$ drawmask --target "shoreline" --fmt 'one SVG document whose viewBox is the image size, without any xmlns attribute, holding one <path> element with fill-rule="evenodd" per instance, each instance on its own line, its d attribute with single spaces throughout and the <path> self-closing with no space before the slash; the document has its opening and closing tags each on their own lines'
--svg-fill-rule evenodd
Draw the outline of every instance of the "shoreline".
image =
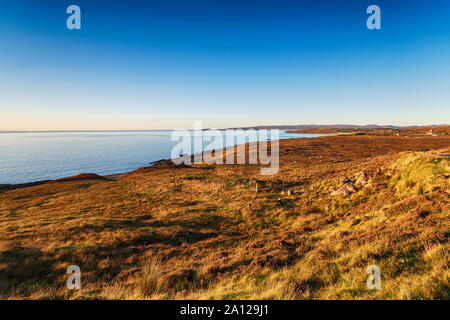
<svg viewBox="0 0 450 320">
<path fill-rule="evenodd" d="M 107 180 L 115 180 L 119 179 L 123 176 L 130 173 L 143 168 L 147 168 L 162 165 L 172 164 L 177 167 L 182 165 L 176 165 L 171 162 L 171 159 L 165 159 L 161 159 L 150 162 L 148 166 L 142 166 L 132 170 L 119 173 L 114 173 L 105 175 L 101 175 L 96 173 L 86 172 L 82 172 L 78 174 L 73 176 L 69 176 L 52 179 L 41 180 L 28 182 L 13 184 L 5 183 L 7 184 L 0 184 L 0 191 L 6 191 L 36 186 L 51 182 L 58 182 L 63 181 L 69 179 L 77 179 L 77 177 L 85 175 L 97 176 L 97 179 L 101 178 L 105 178 Z M 325 136 L 332 136 L 338 134 L 320 134 L 319 136 L 313 137 L 298 137 L 296 138 L 292 137 L 280 139 L 277 140 L 300 139 L 312 139 L 319 138 Z M 237 143 L 236 145 L 219 149 L 215 149 L 210 151 L 214 152 L 228 148 L 234 148 L 239 146 Z M 192 157 L 197 154 L 186 154 L 181 157 Z M 163 131 L 161 130 L 146 130 L 149 131 Z M 290 133 L 296 133 L 295 131 Z M 302 132 L 297 134 L 303 134 Z M 269 138 L 267 141 L 271 141 Z M 245 145 L 249 143 L 247 142 Z M 204 153 L 205 151 L 201 152 Z"/>
<path fill-rule="evenodd" d="M 370 137 L 345 135 L 322 137 L 318 139 L 286 139 L 279 142 L 280 166 L 277 175 L 261 176 L 258 165 L 234 165 L 166 166 L 162 163 L 152 168 L 143 168 L 115 181 L 108 181 L 101 177 L 87 175 L 81 176 L 92 180 L 63 179 L 64 183 L 52 183 L 0 193 L 0 211 L 3 215 L 2 242 L 5 275 L 19 279 L 3 293 L 9 298 L 108 299 L 138 298 L 159 299 L 163 297 L 185 299 L 220 298 L 233 294 L 238 298 L 268 298 L 261 295 L 261 288 L 276 288 L 283 281 L 276 298 L 306 298 L 291 284 L 302 285 L 307 281 L 324 283 L 314 291 L 315 298 L 332 297 L 345 299 L 354 295 L 353 290 L 345 296 L 336 287 L 346 286 L 357 278 L 364 298 L 371 299 L 373 292 L 365 289 L 366 265 L 394 266 L 385 272 L 384 284 L 393 283 L 390 288 L 403 284 L 406 276 L 410 291 L 418 290 L 432 298 L 444 298 L 447 293 L 443 287 L 437 293 L 435 284 L 445 281 L 445 263 L 449 257 L 446 242 L 450 236 L 445 223 L 449 218 L 448 205 L 450 198 L 448 179 L 450 175 L 450 137 Z M 437 261 L 438 273 L 429 272 L 427 260 L 419 260 L 415 265 L 422 269 L 406 268 L 400 275 L 397 268 L 407 252 L 415 252 L 411 257 L 429 257 L 429 247 L 420 246 L 419 240 L 435 244 L 431 261 Z M 65 266 L 77 264 L 84 273 L 83 289 L 67 296 Z M 158 268 L 158 292 L 140 291 L 149 266 Z M 42 283 L 43 287 L 21 292 L 24 267 L 32 272 L 26 273 L 28 283 Z M 339 270 L 337 282 L 330 282 L 330 271 L 335 270 Z M 300 269 L 306 271 L 307 278 L 297 278 Z M 386 290 L 380 298 L 392 298 L 389 292 L 399 292 Z M 423 287 L 424 273 L 431 285 Z M 184 284 L 174 291 L 174 283 Z M 224 293 L 224 283 L 230 284 Z M 374 261 L 374 254 L 381 256 Z M 265 277 L 269 273 L 276 277 Z"/>
<path fill-rule="evenodd" d="M 351 128 L 353 131 L 342 132 L 342 131 L 330 128 L 319 128 L 300 130 L 285 130 L 289 133 L 302 134 L 317 134 L 320 136 L 312 137 L 293 137 L 278 139 L 279 140 L 302 139 L 315 139 L 323 137 L 337 136 L 359 136 L 368 138 L 378 136 L 403 138 L 436 137 L 448 136 L 450 133 L 450 126 L 420 127 L 416 128 L 411 132 L 411 128 L 397 129 L 384 128 L 366 129 L 362 132 L 357 129 L 359 128 Z M 83 172 L 73 176 L 62 177 L 54 179 L 41 180 L 14 184 L 0 184 L 0 192 L 40 185 L 51 182 L 63 181 L 69 179 L 75 179 L 80 176 L 87 175 L 95 175 L 97 179 L 116 180 L 127 174 L 143 168 L 153 167 L 156 165 L 166 164 L 171 163 L 171 159 L 161 159 L 150 162 L 148 166 L 142 166 L 132 170 L 119 173 L 115 173 L 104 175 L 100 175 L 96 173 L 83 173 Z M 429 134 L 429 131 L 423 132 L 421 131 L 430 129 L 439 132 L 442 130 L 442 134 L 436 135 Z M 196 155 L 194 154 L 182 155 L 184 157 Z M 161 130 L 147 130 L 150 131 L 163 131 Z M 220 149 L 210 150 L 214 152 Z M 234 144 L 233 148 L 239 146 Z M 231 147 L 225 147 L 221 149 L 229 148 Z M 413 135 L 407 135 L 406 133 L 412 134 Z M 343 130 L 348 130 L 347 128 Z"/>
</svg>

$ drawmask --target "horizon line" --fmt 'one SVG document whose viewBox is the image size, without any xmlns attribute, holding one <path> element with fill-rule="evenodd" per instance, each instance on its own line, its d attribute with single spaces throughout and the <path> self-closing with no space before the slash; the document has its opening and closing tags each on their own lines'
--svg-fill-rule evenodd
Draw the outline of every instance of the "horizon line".
<svg viewBox="0 0 450 320">
<path fill-rule="evenodd" d="M 331 128 L 335 127 L 344 128 L 346 127 L 351 128 L 384 128 L 394 129 L 403 128 L 421 128 L 432 127 L 449 126 L 450 124 L 441 124 L 419 125 L 393 125 L 387 124 L 383 125 L 373 124 L 360 125 L 352 124 L 297 124 L 295 125 L 264 125 L 242 126 L 237 127 L 215 128 L 210 127 L 202 129 L 203 130 L 213 129 L 216 130 L 239 129 L 262 128 L 274 128 L 272 129 L 281 128 L 307 127 L 321 128 Z M 41 133 L 60 132 L 62 133 L 67 132 L 131 132 L 154 131 L 163 131 L 186 130 L 195 130 L 193 129 L 178 128 L 176 129 L 71 129 L 49 130 L 0 130 L 0 133 L 24 133 L 43 132 Z M 308 129 L 310 128 L 303 128 Z"/>
</svg>

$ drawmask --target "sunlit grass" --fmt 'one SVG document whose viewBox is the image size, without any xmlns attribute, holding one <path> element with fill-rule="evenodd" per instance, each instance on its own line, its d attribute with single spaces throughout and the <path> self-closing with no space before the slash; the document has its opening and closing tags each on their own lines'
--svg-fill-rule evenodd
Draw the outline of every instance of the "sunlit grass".
<svg viewBox="0 0 450 320">
<path fill-rule="evenodd" d="M 93 180 L 59 182 L 0 193 L 0 299 L 91 299 L 445 299 L 449 299 L 450 231 L 449 160 L 438 152 L 411 152 L 384 154 L 389 142 L 396 149 L 402 145 L 380 139 L 377 143 L 387 143 L 383 148 L 376 145 L 374 136 L 369 147 L 363 137 L 328 137 L 307 141 L 286 141 L 281 147 L 299 152 L 282 152 L 282 165 L 277 176 L 261 177 L 256 166 L 203 166 L 196 168 L 159 167 L 130 174 L 117 181 Z M 366 170 L 372 182 L 347 197 L 330 196 L 345 176 L 352 179 L 362 170 Z M 80 266 L 82 273 L 82 289 L 71 291 L 66 288 L 66 268 L 73 264 Z M 381 268 L 382 290 L 367 290 L 368 265 L 377 265 Z M 429 140 L 403 140 L 405 149 L 427 145 Z M 364 147 L 364 152 L 373 152 L 373 158 L 362 157 L 356 146 Z M 318 155 L 332 159 L 319 165 L 316 161 Z M 335 163 L 336 154 L 342 154 L 342 162 Z M 442 144 L 448 146 L 448 140 L 442 140 Z"/>
</svg>

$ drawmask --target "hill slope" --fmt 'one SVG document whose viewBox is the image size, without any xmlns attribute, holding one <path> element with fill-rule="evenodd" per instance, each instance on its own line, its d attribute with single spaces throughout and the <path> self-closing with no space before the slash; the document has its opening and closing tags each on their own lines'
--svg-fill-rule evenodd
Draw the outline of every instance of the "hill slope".
<svg viewBox="0 0 450 320">
<path fill-rule="evenodd" d="M 69 179 L 21 189 L 0 191 L 0 298 L 126 298 L 279 299 L 449 299 L 450 186 L 449 137 L 404 138 L 400 137 L 335 136 L 309 139 L 293 139 L 280 141 L 281 166 L 276 176 L 260 176 L 258 166 L 201 166 L 189 168 L 164 165 L 140 169 L 117 180 L 95 179 Z M 82 290 L 71 291 L 65 287 L 68 265 L 79 265 L 82 273 Z M 368 265 L 378 265 L 381 271 L 381 290 L 367 290 Z"/>
</svg>

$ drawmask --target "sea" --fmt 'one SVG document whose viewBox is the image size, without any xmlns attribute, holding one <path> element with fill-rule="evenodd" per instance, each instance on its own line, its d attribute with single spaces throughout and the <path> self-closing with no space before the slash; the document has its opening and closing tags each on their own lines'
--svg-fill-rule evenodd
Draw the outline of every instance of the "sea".
<svg viewBox="0 0 450 320">
<path fill-rule="evenodd" d="M 0 132 L 0 184 L 16 184 L 55 179 L 85 173 L 96 173 L 100 175 L 108 175 L 128 172 L 144 166 L 149 166 L 153 162 L 163 159 L 170 159 L 172 148 L 180 141 L 172 141 L 171 136 L 174 130 L 147 130 L 143 131 L 90 131 L 14 132 Z M 320 134 L 298 134 L 280 131 L 279 139 L 298 138 L 308 138 L 320 136 Z M 204 143 L 203 150 L 208 149 L 208 143 Z M 237 143 L 237 138 L 235 142 L 224 146 L 228 147 Z M 246 142 L 255 141 L 247 138 Z M 258 135 L 257 140 L 262 140 Z"/>
</svg>

